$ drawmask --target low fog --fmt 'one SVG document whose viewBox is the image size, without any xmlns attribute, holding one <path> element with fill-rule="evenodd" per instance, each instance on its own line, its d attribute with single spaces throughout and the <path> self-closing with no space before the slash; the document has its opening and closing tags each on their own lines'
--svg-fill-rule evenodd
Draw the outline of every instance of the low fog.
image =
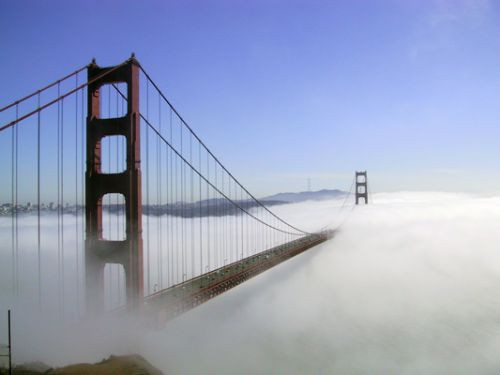
<svg viewBox="0 0 500 375">
<path fill-rule="evenodd" d="M 62 329 L 56 324 L 41 323 L 35 311 L 14 311 L 14 361 L 43 360 L 54 366 L 79 361 L 97 361 L 111 354 L 140 353 L 167 374 L 350 374 L 495 373 L 500 366 L 500 360 L 497 353 L 500 348 L 500 255 L 497 250 L 500 239 L 500 197 L 428 192 L 398 192 L 372 195 L 373 204 L 347 207 L 339 213 L 340 200 L 281 205 L 273 207 L 273 211 L 293 224 L 310 231 L 342 224 L 334 238 L 254 278 L 172 321 L 161 331 L 145 332 L 120 322 L 85 322 Z M 1 343 L 5 332 L 2 320 Z"/>
<path fill-rule="evenodd" d="M 440 193 L 393 193 L 374 195 L 374 205 L 357 207 L 334 239 L 287 262 L 173 321 L 165 330 L 149 336 L 143 342 L 143 351 L 169 374 L 197 374 L 206 373 L 229 374 L 281 373 L 286 374 L 347 374 L 358 373 L 385 374 L 460 373 L 464 374 L 496 372 L 500 366 L 498 351 L 500 347 L 500 304 L 498 300 L 500 289 L 500 256 L 498 252 L 500 215 L 500 198 Z M 303 213 L 304 224 L 328 217 L 329 202 L 315 202 L 281 208 L 299 219 L 299 212 Z"/>
</svg>

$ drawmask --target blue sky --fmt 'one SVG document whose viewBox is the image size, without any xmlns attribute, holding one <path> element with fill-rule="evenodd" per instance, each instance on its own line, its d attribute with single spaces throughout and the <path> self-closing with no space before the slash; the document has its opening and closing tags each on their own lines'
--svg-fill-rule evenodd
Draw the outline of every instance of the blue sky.
<svg viewBox="0 0 500 375">
<path fill-rule="evenodd" d="M 355 169 L 367 169 L 374 191 L 415 190 L 499 191 L 500 79 L 500 3 L 486 0 L 364 1 L 225 0 L 221 1 L 4 1 L 0 3 L 1 84 L 0 103 L 8 103 L 96 58 L 100 65 L 113 65 L 129 57 L 132 50 L 199 135 L 231 171 L 252 191 L 259 195 L 283 191 L 305 190 L 310 177 L 314 188 L 348 188 Z"/>
</svg>

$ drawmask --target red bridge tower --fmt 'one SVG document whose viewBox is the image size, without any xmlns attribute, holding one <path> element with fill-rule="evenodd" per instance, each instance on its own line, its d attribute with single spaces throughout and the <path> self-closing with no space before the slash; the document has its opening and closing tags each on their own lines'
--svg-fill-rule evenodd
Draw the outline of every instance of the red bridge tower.
<svg viewBox="0 0 500 375">
<path fill-rule="evenodd" d="M 139 64 L 133 55 L 130 59 L 118 66 L 102 68 L 97 65 L 94 59 L 88 70 L 88 111 L 86 135 L 87 141 L 86 155 L 87 159 L 85 180 L 86 196 L 86 234 L 85 249 L 87 313 L 96 314 L 104 311 L 104 267 L 106 263 L 122 264 L 125 271 L 127 306 L 130 310 L 141 307 L 144 293 L 143 282 L 142 208 L 140 154 L 139 76 Z M 123 241 L 103 240 L 102 203 L 103 196 L 110 193 L 118 193 L 123 195 L 125 199 L 126 237 Z M 122 117 L 101 119 L 100 91 L 104 84 L 127 83 L 127 113 Z M 126 169 L 119 173 L 102 173 L 101 141 L 104 137 L 120 135 L 126 137 Z M 100 78 L 106 72 L 110 73 Z"/>
<path fill-rule="evenodd" d="M 363 199 L 365 204 L 368 204 L 368 195 L 367 176 L 367 172 L 365 171 L 360 172 L 356 171 L 355 174 L 355 201 L 356 205 L 358 205 L 361 198 Z"/>
</svg>

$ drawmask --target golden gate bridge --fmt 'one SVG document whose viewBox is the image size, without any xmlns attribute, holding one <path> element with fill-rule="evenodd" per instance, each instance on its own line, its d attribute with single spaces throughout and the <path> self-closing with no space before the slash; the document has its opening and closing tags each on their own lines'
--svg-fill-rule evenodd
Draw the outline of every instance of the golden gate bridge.
<svg viewBox="0 0 500 375">
<path fill-rule="evenodd" d="M 113 67 L 99 67 L 95 61 L 0 109 L 0 143 L 3 183 L 0 201 L 5 202 L 0 218 L 5 223 L 1 246 L 4 255 L 9 252 L 12 270 L 9 281 L 13 300 L 26 298 L 41 311 L 58 313 L 64 319 L 78 320 L 84 315 L 97 315 L 106 312 L 134 311 L 150 317 L 157 323 L 162 323 L 214 297 L 256 275 L 333 237 L 334 228 L 311 232 L 302 230 L 274 213 L 272 207 L 276 202 L 262 202 L 249 192 L 220 161 L 186 122 L 133 55 L 127 61 Z M 356 173 L 356 204 L 360 198 L 368 199 L 365 173 Z M 354 180 L 341 208 L 345 207 L 354 185 Z M 28 252 L 32 260 L 28 262 L 21 260 Z"/>
</svg>

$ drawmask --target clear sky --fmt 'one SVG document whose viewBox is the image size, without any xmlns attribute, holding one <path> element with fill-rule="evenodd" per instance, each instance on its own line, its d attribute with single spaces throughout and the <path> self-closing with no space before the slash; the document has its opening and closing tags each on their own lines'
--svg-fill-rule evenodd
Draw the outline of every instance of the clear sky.
<svg viewBox="0 0 500 375">
<path fill-rule="evenodd" d="M 406 189 L 500 191 L 500 2 L 484 0 L 313 1 L 277 0 L 220 0 L 138 1 L 122 0 L 48 1 L 0 0 L 0 86 L 0 104 L 5 104 L 89 62 L 93 56 L 100 65 L 114 65 L 128 58 L 132 51 L 199 135 L 241 182 L 258 195 L 284 191 L 306 190 L 308 177 L 312 179 L 312 188 L 348 188 L 355 169 L 368 169 L 373 191 L 386 191 Z"/>
</svg>

